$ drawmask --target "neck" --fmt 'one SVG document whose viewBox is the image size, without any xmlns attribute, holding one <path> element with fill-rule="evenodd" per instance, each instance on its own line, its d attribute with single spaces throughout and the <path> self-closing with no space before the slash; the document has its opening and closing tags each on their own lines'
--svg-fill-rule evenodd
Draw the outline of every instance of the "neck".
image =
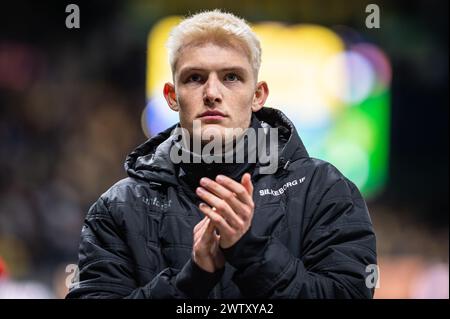
<svg viewBox="0 0 450 319">
<path fill-rule="evenodd" d="M 208 148 L 208 143 L 202 145 L 200 152 L 193 153 L 192 149 L 181 148 L 180 151 L 184 152 L 189 161 L 178 164 L 179 172 L 178 177 L 187 183 L 191 189 L 195 189 L 199 184 L 200 178 L 205 177 L 213 179 L 220 174 L 228 176 L 237 181 L 241 179 L 243 174 L 253 170 L 255 163 L 249 162 L 248 155 L 255 150 L 255 145 L 247 143 L 244 135 L 244 139 L 243 143 L 239 143 L 239 141 L 235 141 L 229 145 L 223 146 L 221 151 Z M 253 128 L 255 132 L 257 141 L 258 135 L 258 129 L 262 127 L 256 117 L 253 114 L 252 116 L 249 128 Z M 242 158 L 237 156 L 237 152 L 244 152 L 244 161 L 238 159 Z M 235 145 L 242 147 L 236 151 Z"/>
</svg>

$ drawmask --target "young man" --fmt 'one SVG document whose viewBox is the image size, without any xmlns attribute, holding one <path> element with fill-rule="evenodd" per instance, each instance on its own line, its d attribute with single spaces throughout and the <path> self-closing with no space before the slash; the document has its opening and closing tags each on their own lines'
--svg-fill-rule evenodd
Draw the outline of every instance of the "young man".
<svg viewBox="0 0 450 319">
<path fill-rule="evenodd" d="M 112 186 L 89 210 L 82 231 L 79 258 L 80 280 L 70 291 L 68 298 L 351 298 L 372 298 L 373 290 L 367 269 L 376 264 L 375 237 L 366 205 L 357 188 L 329 163 L 309 157 L 292 123 L 281 111 L 263 106 L 268 95 L 268 84 L 257 79 L 261 58 L 260 43 L 246 22 L 233 15 L 216 10 L 197 14 L 183 21 L 172 32 L 167 43 L 174 82 L 165 84 L 164 95 L 170 108 L 179 113 L 180 123 L 146 141 L 129 155 L 125 164 L 129 177 Z M 203 152 L 214 139 L 224 144 L 211 164 L 211 152 Z M 225 161 L 226 154 L 239 158 L 234 144 L 245 145 L 238 150 L 247 154 L 244 161 Z M 261 149 L 271 149 L 272 171 L 261 160 Z M 258 143 L 251 142 L 247 133 L 254 130 Z M 258 152 L 258 160 L 252 161 L 251 152 Z M 240 129 L 242 133 L 231 135 L 232 129 Z M 274 130 L 277 134 L 274 141 L 269 133 Z M 182 131 L 182 135 L 173 133 L 176 128 Z M 181 153 L 183 161 L 174 160 Z M 201 152 L 195 150 L 196 141 Z"/>
</svg>

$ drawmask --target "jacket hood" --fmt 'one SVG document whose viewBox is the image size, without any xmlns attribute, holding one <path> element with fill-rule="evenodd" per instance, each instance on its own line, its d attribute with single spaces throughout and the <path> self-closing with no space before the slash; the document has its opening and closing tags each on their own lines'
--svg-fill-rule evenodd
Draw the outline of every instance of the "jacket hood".
<svg viewBox="0 0 450 319">
<path fill-rule="evenodd" d="M 164 131 L 147 140 L 128 155 L 125 162 L 125 169 L 130 177 L 134 177 L 154 183 L 159 184 L 178 184 L 176 173 L 176 169 L 169 156 L 173 141 L 175 136 L 171 134 L 178 124 L 175 124 Z M 291 163 L 301 158 L 309 156 L 293 124 L 284 113 L 277 109 L 264 107 L 254 114 L 261 123 L 262 127 L 278 128 L 278 141 L 279 149 L 277 170 L 281 167 L 285 168 Z"/>
</svg>

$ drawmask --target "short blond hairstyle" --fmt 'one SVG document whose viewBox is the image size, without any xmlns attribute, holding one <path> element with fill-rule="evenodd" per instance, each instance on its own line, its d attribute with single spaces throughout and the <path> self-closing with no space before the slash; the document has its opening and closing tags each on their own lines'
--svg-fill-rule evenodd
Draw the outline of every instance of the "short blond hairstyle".
<svg viewBox="0 0 450 319">
<path fill-rule="evenodd" d="M 172 29 L 167 42 L 168 55 L 172 73 L 174 74 L 178 58 L 181 51 L 185 46 L 192 44 L 200 44 L 211 41 L 217 43 L 228 44 L 232 44 L 236 41 L 243 47 L 247 54 L 256 79 L 258 74 L 261 63 L 261 50 L 260 41 L 245 20 L 233 14 L 216 9 L 211 11 L 206 11 L 195 14 L 185 19 Z"/>
</svg>

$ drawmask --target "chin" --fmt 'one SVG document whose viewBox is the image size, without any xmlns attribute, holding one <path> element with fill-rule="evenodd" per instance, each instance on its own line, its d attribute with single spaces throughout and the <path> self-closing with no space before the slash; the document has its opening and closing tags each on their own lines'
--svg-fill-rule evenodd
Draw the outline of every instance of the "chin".
<svg viewBox="0 0 450 319">
<path fill-rule="evenodd" d="M 205 124 L 203 128 L 202 129 L 202 137 L 206 138 L 206 140 L 211 140 L 212 138 L 213 135 L 215 137 L 213 138 L 218 138 L 224 136 L 224 129 L 225 129 L 222 125 L 214 124 Z"/>
</svg>

